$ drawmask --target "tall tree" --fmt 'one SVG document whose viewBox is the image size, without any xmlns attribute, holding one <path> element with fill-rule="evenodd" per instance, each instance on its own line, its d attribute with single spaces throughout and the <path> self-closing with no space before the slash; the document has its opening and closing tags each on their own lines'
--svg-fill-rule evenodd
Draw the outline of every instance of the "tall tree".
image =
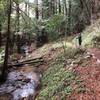
<svg viewBox="0 0 100 100">
<path fill-rule="evenodd" d="M 17 26 L 16 32 L 19 33 L 20 29 L 20 10 L 19 5 L 20 1 L 18 0 L 16 0 L 16 23 L 17 21 L 16 28 Z M 17 52 L 20 53 L 20 46 L 21 48 L 20 43 L 20 36 L 21 35 L 17 34 Z"/>
<path fill-rule="evenodd" d="M 11 5 L 12 1 L 10 0 L 8 2 L 8 21 L 7 34 L 7 38 L 6 42 L 5 53 L 4 62 L 2 70 L 2 80 L 0 81 L 5 80 L 6 77 L 5 77 L 7 69 L 8 69 L 8 65 L 9 51 L 9 47 L 10 33 L 10 26 L 11 22 L 10 24 L 11 18 L 11 7 L 12 9 Z"/>
</svg>

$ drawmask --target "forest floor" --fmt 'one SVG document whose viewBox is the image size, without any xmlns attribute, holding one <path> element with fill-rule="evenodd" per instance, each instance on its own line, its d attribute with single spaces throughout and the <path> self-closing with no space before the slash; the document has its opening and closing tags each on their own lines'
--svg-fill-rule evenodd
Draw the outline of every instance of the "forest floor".
<svg viewBox="0 0 100 100">
<path fill-rule="evenodd" d="M 94 25 L 92 25 L 85 30 L 85 34 L 83 36 L 82 35 L 83 39 L 82 47 L 79 47 L 75 44 L 77 44 L 76 37 L 75 38 L 70 40 L 69 42 L 68 40 L 61 42 L 55 42 L 47 44 L 42 47 L 35 50 L 30 54 L 23 59 L 21 60 L 26 60 L 38 58 L 42 57 L 44 61 L 43 63 L 35 67 L 34 65 L 25 65 L 22 67 L 13 67 L 13 69 L 11 69 L 9 74 L 10 74 L 6 83 L 1 86 L 0 87 L 0 100 L 12 100 L 12 95 L 15 96 L 15 100 L 19 100 L 19 98 L 23 99 L 24 100 L 34 100 L 34 96 L 31 95 L 35 94 L 36 96 L 35 100 L 100 100 L 100 50 L 99 46 L 100 40 L 100 24 L 100 20 Z M 42 85 L 39 87 L 40 83 Z M 26 96 L 29 98 L 24 98 Z M 95 43 L 96 45 L 93 44 Z M 13 85 L 13 90 L 12 88 Z"/>
<path fill-rule="evenodd" d="M 87 49 L 85 53 L 79 54 L 79 61 L 77 61 L 76 57 L 75 60 L 69 59 L 66 58 L 66 60 L 71 60 L 71 62 L 74 62 L 68 65 L 65 60 L 61 61 L 60 60 L 60 64 L 57 64 L 57 66 L 54 65 L 56 64 L 53 64 L 49 66 L 47 65 L 48 66 L 47 71 L 45 71 L 42 82 L 43 82 L 42 84 L 43 86 L 41 90 L 40 89 L 40 93 L 37 97 L 37 100 L 71 100 L 99 100 L 100 98 L 100 49 L 94 48 L 90 49 Z M 56 50 L 52 52 L 55 54 L 56 52 Z M 52 68 L 54 67 L 58 67 L 59 68 Z M 52 56 L 53 54 L 51 53 L 50 55 Z M 61 75 L 64 73 L 66 75 Z M 47 58 L 48 59 L 49 55 Z M 61 72 L 59 71 L 62 70 Z M 59 86 L 54 86 L 57 85 Z M 77 55 L 73 55 L 75 56 Z M 67 79 L 68 77 L 68 81 Z M 69 66 L 71 67 L 68 67 Z M 67 75 L 69 76 L 66 76 Z M 56 79 L 57 78 L 59 79 Z M 60 88 L 62 89 L 59 89 Z"/>
<path fill-rule="evenodd" d="M 88 61 L 90 62 L 85 65 L 87 66 L 84 66 L 84 67 L 80 65 L 81 66 L 74 67 L 74 71 L 77 73 L 78 73 L 80 80 L 82 80 L 82 81 L 79 85 L 77 89 L 75 89 L 73 93 L 72 92 L 71 96 L 69 96 L 68 100 L 99 100 L 100 98 L 100 49 L 96 49 L 96 48 L 94 49 L 89 49 L 89 52 L 94 56 Z"/>
</svg>

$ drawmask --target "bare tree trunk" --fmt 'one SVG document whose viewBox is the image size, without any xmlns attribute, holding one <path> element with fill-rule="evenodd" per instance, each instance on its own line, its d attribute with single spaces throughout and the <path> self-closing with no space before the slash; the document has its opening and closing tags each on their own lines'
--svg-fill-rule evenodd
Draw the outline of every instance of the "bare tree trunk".
<svg viewBox="0 0 100 100">
<path fill-rule="evenodd" d="M 54 16 L 55 12 L 55 0 L 52 0 L 52 13 Z"/>
<path fill-rule="evenodd" d="M 19 2 L 16 3 L 17 10 L 16 8 L 17 20 L 17 32 L 21 31 L 20 30 L 20 24 L 19 17 L 20 19 L 19 7 Z"/>
<path fill-rule="evenodd" d="M 0 81 L 4 81 L 6 78 L 6 72 L 8 68 L 8 64 L 9 52 L 9 47 L 10 33 L 10 27 L 11 13 L 11 0 L 9 0 L 8 3 L 8 23 L 7 36 L 6 44 L 5 53 L 4 62 L 2 70 L 2 80 Z"/>
<path fill-rule="evenodd" d="M 61 1 L 59 0 L 59 5 L 58 3 L 59 7 L 59 13 L 61 13 Z"/>
<path fill-rule="evenodd" d="M 20 17 L 19 6 L 19 2 L 17 0 L 16 5 L 16 9 L 17 7 L 16 12 L 16 18 L 17 22 L 16 20 L 17 24 L 17 34 L 18 32 L 19 34 L 20 28 Z M 20 35 L 18 34 L 17 37 L 17 51 L 19 54 L 21 50 L 20 41 Z"/>
<path fill-rule="evenodd" d="M 44 8 L 43 1 L 44 0 L 42 0 L 41 11 L 41 17 L 43 20 L 44 17 L 43 11 L 44 12 L 43 6 Z"/>
<path fill-rule="evenodd" d="M 48 6 L 49 7 L 48 12 L 48 18 L 52 16 L 53 15 L 52 12 L 52 0 L 50 0 Z"/>
<path fill-rule="evenodd" d="M 67 17 L 67 7 L 66 0 L 64 0 L 64 4 L 65 10 L 65 14 Z"/>
<path fill-rule="evenodd" d="M 57 14 L 57 0 L 55 0 L 55 14 Z"/>
<path fill-rule="evenodd" d="M 39 13 L 38 4 L 38 0 L 35 0 L 35 7 L 36 5 L 35 10 L 35 15 L 36 19 L 39 19 Z"/>
</svg>

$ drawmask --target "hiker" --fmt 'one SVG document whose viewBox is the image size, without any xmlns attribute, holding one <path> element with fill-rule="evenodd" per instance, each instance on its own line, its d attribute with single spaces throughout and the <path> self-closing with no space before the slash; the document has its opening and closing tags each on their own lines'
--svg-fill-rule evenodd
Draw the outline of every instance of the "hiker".
<svg viewBox="0 0 100 100">
<path fill-rule="evenodd" d="M 82 36 L 80 32 L 78 37 L 79 45 L 80 47 L 82 43 Z"/>
<path fill-rule="evenodd" d="M 78 39 L 78 43 L 80 47 L 82 44 L 82 37 L 81 33 L 79 33 L 77 39 Z"/>
</svg>

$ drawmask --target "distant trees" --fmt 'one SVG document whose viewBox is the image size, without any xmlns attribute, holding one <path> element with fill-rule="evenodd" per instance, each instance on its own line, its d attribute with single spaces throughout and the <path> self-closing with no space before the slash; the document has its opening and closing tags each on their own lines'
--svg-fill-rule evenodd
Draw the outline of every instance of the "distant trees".
<svg viewBox="0 0 100 100">
<path fill-rule="evenodd" d="M 85 27 L 87 25 L 91 24 L 91 20 L 92 8 L 93 8 L 91 4 L 92 1 L 90 0 L 48 0 L 50 1 L 45 0 L 41 0 L 42 4 L 42 19 L 44 24 L 43 24 L 46 28 L 47 32 L 51 33 L 52 35 L 52 32 L 55 34 L 58 30 L 60 30 L 61 33 L 66 33 L 64 34 L 71 35 L 69 34 L 74 33 L 82 31 Z M 52 20 L 55 16 L 55 19 L 58 17 L 56 16 L 63 16 L 62 20 L 60 24 L 59 22 L 58 24 L 60 25 L 57 25 L 58 26 L 60 26 L 59 29 L 57 29 L 51 31 L 51 32 L 50 32 L 46 26 L 48 26 L 48 22 L 50 21 L 54 21 Z M 35 17 L 38 21 L 40 20 L 38 20 L 40 16 L 41 16 L 39 7 L 40 5 L 38 0 L 35 0 Z M 66 31 L 65 32 L 61 32 L 61 29 L 62 31 Z M 56 26 L 53 26 L 54 29 Z M 63 23 L 65 24 L 63 24 L 61 25 L 62 22 Z M 48 20 L 47 22 L 45 21 Z M 56 20 L 54 20 L 56 21 L 58 20 Z"/>
</svg>

